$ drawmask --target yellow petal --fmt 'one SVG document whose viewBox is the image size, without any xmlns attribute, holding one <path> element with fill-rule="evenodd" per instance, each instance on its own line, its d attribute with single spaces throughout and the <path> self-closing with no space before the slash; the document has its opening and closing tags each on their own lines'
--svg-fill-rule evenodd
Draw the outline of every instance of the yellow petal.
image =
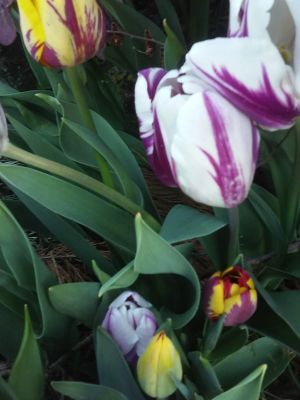
<svg viewBox="0 0 300 400">
<path fill-rule="evenodd" d="M 160 332 L 152 338 L 144 353 L 141 356 L 138 361 L 137 368 L 137 372 L 138 380 L 143 390 L 151 397 L 166 397 L 172 394 L 176 389 L 172 379 L 171 374 L 179 380 L 182 380 L 182 367 L 179 355 L 171 340 L 168 338 L 164 332 Z"/>
<path fill-rule="evenodd" d="M 217 317 L 223 314 L 224 312 L 224 283 L 220 279 L 219 283 L 216 284 L 211 287 L 212 292 L 210 298 L 209 302 L 208 311 L 212 313 L 213 317 Z"/>
</svg>

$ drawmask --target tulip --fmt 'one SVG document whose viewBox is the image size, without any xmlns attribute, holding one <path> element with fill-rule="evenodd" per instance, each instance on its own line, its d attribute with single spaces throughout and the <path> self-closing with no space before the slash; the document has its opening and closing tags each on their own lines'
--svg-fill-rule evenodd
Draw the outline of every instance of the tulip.
<svg viewBox="0 0 300 400">
<path fill-rule="evenodd" d="M 300 6 L 298 0 L 230 0 L 230 11 L 229 37 L 203 41 L 195 44 L 186 56 L 186 61 L 181 72 L 185 73 L 182 83 L 186 92 L 193 93 L 196 80 L 215 89 L 234 105 L 264 128 L 268 130 L 284 129 L 293 125 L 296 117 L 300 114 Z"/>
<path fill-rule="evenodd" d="M 246 198 L 250 188 L 255 170 L 260 138 L 257 130 L 251 120 L 233 106 L 214 90 L 200 85 L 196 81 L 197 91 L 191 95 L 185 93 L 180 81 L 179 71 L 173 70 L 167 73 L 163 69 L 153 68 L 140 71 L 135 88 L 135 107 L 139 122 L 139 129 L 151 167 L 163 183 L 169 186 L 179 186 L 183 192 L 196 201 L 213 206 L 231 208 L 242 202 Z"/>
<path fill-rule="evenodd" d="M 214 320 L 225 314 L 226 316 L 224 322 L 224 326 L 233 326 L 244 323 L 246 321 L 254 314 L 257 306 L 257 294 L 253 281 L 247 272 L 239 266 L 232 266 L 222 272 L 217 272 L 210 277 L 206 282 L 204 288 L 204 309 L 208 318 Z"/>
<path fill-rule="evenodd" d="M 153 336 L 157 328 L 157 324 L 155 316 L 149 309 L 152 305 L 136 292 L 129 291 L 125 291 L 114 300 L 110 305 L 102 324 L 102 326 L 106 329 L 116 342 L 127 360 L 132 363 L 136 362 L 138 357 L 143 353 L 146 347 Z"/>
<path fill-rule="evenodd" d="M 155 398 L 163 398 L 172 394 L 176 389 L 174 382 L 173 377 L 180 381 L 182 378 L 182 366 L 179 354 L 172 342 L 163 331 L 153 337 L 145 351 L 138 360 L 137 369 L 137 375 L 140 385 L 146 394 Z"/>
<path fill-rule="evenodd" d="M 103 45 L 105 40 L 105 18 L 104 13 L 95 0 L 17 0 L 19 8 L 20 19 L 22 35 L 27 49 L 34 59 L 44 66 L 56 68 L 69 67 L 82 63 L 93 57 Z"/>
<path fill-rule="evenodd" d="M 16 29 L 12 18 L 9 11 L 9 8 L 12 4 L 14 0 L 0 0 L 0 44 L 5 45 L 9 45 L 15 40 L 16 36 Z"/>
<path fill-rule="evenodd" d="M 0 104 L 0 153 L 5 150 L 5 149 L 8 144 L 8 132 L 6 120 L 4 112 Z"/>
</svg>

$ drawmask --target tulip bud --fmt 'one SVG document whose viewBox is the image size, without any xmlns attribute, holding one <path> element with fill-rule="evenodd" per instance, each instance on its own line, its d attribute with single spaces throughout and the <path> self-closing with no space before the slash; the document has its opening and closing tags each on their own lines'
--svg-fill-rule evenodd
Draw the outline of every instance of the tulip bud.
<svg viewBox="0 0 300 400">
<path fill-rule="evenodd" d="M 6 147 L 8 143 L 8 132 L 6 120 L 4 112 L 0 104 L 0 154 Z"/>
<path fill-rule="evenodd" d="M 157 328 L 157 324 L 155 316 L 149 309 L 152 305 L 137 293 L 130 291 L 125 291 L 111 303 L 104 319 L 102 325 L 110 334 L 116 342 L 127 360 L 132 363 L 136 362 L 138 357 L 143 353 L 146 347 L 153 336 Z"/>
<path fill-rule="evenodd" d="M 137 369 L 137 376 L 140 384 L 145 393 L 151 397 L 158 398 L 163 398 L 172 394 L 176 389 L 172 376 L 178 380 L 182 380 L 182 366 L 179 354 L 172 342 L 163 331 L 153 337 L 145 351 L 138 360 Z"/>
<path fill-rule="evenodd" d="M 26 47 L 29 52 L 36 61 L 43 65 L 55 68 L 70 67 L 84 62 L 93 57 L 105 43 L 105 34 L 106 30 L 105 17 L 103 10 L 101 9 L 96 0 L 53 0 L 49 1 L 43 0 L 38 1 L 30 0 L 17 0 L 19 8 L 21 30 Z"/>
<path fill-rule="evenodd" d="M 209 319 L 217 319 L 224 314 L 226 314 L 224 322 L 224 326 L 233 326 L 244 323 L 247 320 L 254 314 L 257 306 L 257 293 L 255 289 L 253 280 L 245 270 L 238 266 L 232 266 L 222 272 L 217 272 L 210 277 L 206 282 L 204 289 L 204 309 Z"/>
</svg>

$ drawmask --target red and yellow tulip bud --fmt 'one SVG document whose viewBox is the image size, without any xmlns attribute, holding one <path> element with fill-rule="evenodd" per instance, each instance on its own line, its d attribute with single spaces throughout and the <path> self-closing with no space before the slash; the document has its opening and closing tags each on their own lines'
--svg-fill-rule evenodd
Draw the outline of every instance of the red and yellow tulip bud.
<svg viewBox="0 0 300 400">
<path fill-rule="evenodd" d="M 254 314 L 257 306 L 257 293 L 255 289 L 254 283 L 249 274 L 242 268 L 238 266 L 232 266 L 224 271 L 215 273 L 206 281 L 204 289 L 204 310 L 209 319 L 217 319 L 223 315 L 226 315 L 224 322 L 224 326 L 233 326 L 244 323 L 246 321 Z"/>
<path fill-rule="evenodd" d="M 137 375 L 140 385 L 146 394 L 154 398 L 163 398 L 168 396 L 175 392 L 176 388 L 172 376 L 178 380 L 182 380 L 182 366 L 179 354 L 172 342 L 166 335 L 164 332 L 160 332 L 154 336 L 141 356 L 138 361 L 137 368 Z"/>
<path fill-rule="evenodd" d="M 94 56 L 105 43 L 105 33 L 106 29 L 104 12 L 99 6 L 96 0 L 17 0 L 20 17 L 21 30 L 26 48 L 34 59 L 42 65 L 55 68 L 70 67 L 84 62 Z"/>
</svg>

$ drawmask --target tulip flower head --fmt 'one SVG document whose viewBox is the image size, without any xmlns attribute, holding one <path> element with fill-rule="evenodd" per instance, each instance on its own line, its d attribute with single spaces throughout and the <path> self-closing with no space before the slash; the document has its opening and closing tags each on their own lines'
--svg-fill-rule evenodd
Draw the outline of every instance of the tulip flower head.
<svg viewBox="0 0 300 400">
<path fill-rule="evenodd" d="M 8 132 L 6 120 L 4 112 L 0 104 L 0 154 L 6 147 L 8 143 Z"/>
<path fill-rule="evenodd" d="M 151 303 L 147 302 L 142 296 L 135 292 L 129 291 L 125 291 L 114 300 L 110 305 L 102 324 L 102 326 L 106 329 L 116 342 L 127 360 L 131 363 L 135 363 L 137 359 L 144 351 L 149 342 L 155 333 L 157 326 L 155 315 L 150 311 Z"/>
<path fill-rule="evenodd" d="M 300 114 L 300 5 L 298 0 L 230 0 L 230 9 L 229 37 L 203 41 L 195 44 L 187 54 L 185 63 L 181 71 L 185 74 L 183 81 L 184 90 L 189 93 L 193 93 L 195 89 L 195 79 L 216 90 L 236 107 L 267 130 L 274 130 L 287 128 L 293 125 L 296 117 Z"/>
<path fill-rule="evenodd" d="M 105 16 L 103 11 L 98 4 L 96 0 L 17 0 L 19 8 L 21 30 L 26 47 L 29 52 L 36 61 L 43 65 L 55 68 L 70 67 L 84 62 L 93 57 L 99 50 L 104 45 L 106 28 L 105 23 Z"/>
<path fill-rule="evenodd" d="M 15 0 L 0 0 L 0 44 L 5 45 L 9 45 L 15 40 L 16 36 L 16 30 L 13 19 L 12 18 L 10 14 L 9 8 Z"/>
<path fill-rule="evenodd" d="M 224 326 L 233 326 L 244 323 L 246 321 L 254 314 L 257 306 L 257 293 L 255 289 L 253 280 L 245 270 L 238 266 L 232 266 L 222 272 L 217 272 L 210 277 L 206 282 L 204 288 L 204 310 L 209 319 L 216 319 L 225 314 L 226 316 L 224 322 Z"/>
<path fill-rule="evenodd" d="M 223 97 L 214 90 L 201 86 L 197 81 L 197 91 L 191 95 L 186 93 L 180 81 L 182 77 L 176 69 L 168 72 L 159 68 L 150 68 L 139 72 L 135 90 L 135 105 L 140 127 L 140 134 L 151 166 L 156 174 L 166 186 L 179 186 L 183 192 L 196 201 L 213 206 L 231 208 L 242 202 L 246 198 L 251 185 L 255 170 L 260 138 L 257 130 L 252 121 L 233 106 Z"/>
<path fill-rule="evenodd" d="M 175 392 L 176 388 L 172 376 L 181 381 L 183 372 L 180 357 L 175 347 L 172 342 L 163 331 L 153 337 L 145 351 L 138 360 L 137 369 L 137 375 L 139 383 L 146 394 L 154 398 L 164 398 Z"/>
</svg>

